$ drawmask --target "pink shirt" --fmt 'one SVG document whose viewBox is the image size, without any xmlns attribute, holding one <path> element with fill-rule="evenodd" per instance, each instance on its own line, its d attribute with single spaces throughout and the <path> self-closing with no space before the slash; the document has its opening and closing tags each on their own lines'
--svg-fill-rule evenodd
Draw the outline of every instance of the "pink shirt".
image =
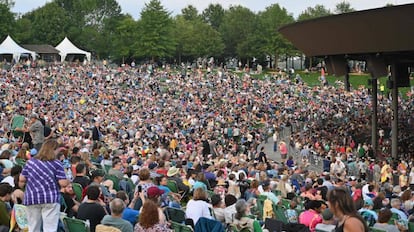
<svg viewBox="0 0 414 232">
<path fill-rule="evenodd" d="M 319 213 L 318 214 L 315 210 L 309 209 L 311 210 L 307 210 L 301 213 L 299 217 L 299 223 L 303 224 L 309 228 L 311 232 L 315 232 L 315 228 L 317 224 L 322 223 L 322 218 Z"/>
</svg>

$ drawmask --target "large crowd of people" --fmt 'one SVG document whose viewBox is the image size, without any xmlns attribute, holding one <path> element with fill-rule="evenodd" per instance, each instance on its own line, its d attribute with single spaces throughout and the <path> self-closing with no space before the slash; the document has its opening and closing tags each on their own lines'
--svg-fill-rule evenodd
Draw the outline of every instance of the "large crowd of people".
<svg viewBox="0 0 414 232">
<path fill-rule="evenodd" d="M 407 159 L 387 160 L 391 100 L 386 96 L 379 96 L 380 151 L 373 151 L 366 135 L 370 133 L 370 97 L 368 88 L 358 86 L 348 93 L 340 86 L 309 86 L 299 78 L 293 79 L 281 72 L 267 75 L 263 78 L 254 78 L 247 72 L 234 73 L 221 68 L 204 71 L 191 67 L 184 72 L 167 65 L 160 67 L 150 65 L 111 67 L 99 64 L 52 64 L 42 67 L 21 66 L 17 64 L 0 72 L 0 138 L 0 181 L 0 226 L 11 227 L 13 205 L 26 205 L 29 231 L 56 231 L 64 228 L 59 213 L 88 222 L 92 232 L 107 224 L 123 231 L 166 231 L 175 226 L 169 209 L 177 209 L 184 212 L 181 222 L 197 228 L 218 222 L 217 231 L 232 227 L 236 229 L 249 228 L 253 231 L 260 231 L 267 226 L 266 218 L 286 219 L 285 224 L 296 224 L 313 231 L 318 227 L 334 228 L 338 231 L 368 231 L 368 226 L 402 231 L 407 230 L 414 203 L 414 172 L 410 141 L 405 140 L 398 154 Z M 400 120 L 403 128 L 412 128 L 412 101 L 400 99 L 402 109 Z M 323 170 L 309 169 L 309 160 L 317 157 L 323 161 Z M 273 143 L 271 151 L 264 148 L 267 143 Z M 402 130 L 399 137 L 406 136 L 409 130 Z M 387 224 L 392 219 L 395 224 Z"/>
</svg>

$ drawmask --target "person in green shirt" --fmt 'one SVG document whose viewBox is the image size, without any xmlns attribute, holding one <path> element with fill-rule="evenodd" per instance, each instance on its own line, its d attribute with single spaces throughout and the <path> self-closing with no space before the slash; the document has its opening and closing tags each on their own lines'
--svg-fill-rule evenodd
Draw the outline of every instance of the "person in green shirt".
<svg viewBox="0 0 414 232">
<path fill-rule="evenodd" d="M 0 229 L 2 226 L 7 227 L 10 225 L 10 210 L 8 209 L 7 202 L 9 202 L 11 199 L 11 195 L 13 191 L 12 185 L 11 187 L 10 184 L 6 183 L 0 183 Z"/>
<path fill-rule="evenodd" d="M 259 221 L 256 220 L 251 218 L 250 211 L 250 204 L 248 204 L 244 199 L 240 199 L 236 202 L 235 206 L 236 210 L 236 214 L 235 214 L 232 226 L 240 230 L 247 228 L 254 232 L 261 232 L 263 231 L 260 225 Z"/>
</svg>

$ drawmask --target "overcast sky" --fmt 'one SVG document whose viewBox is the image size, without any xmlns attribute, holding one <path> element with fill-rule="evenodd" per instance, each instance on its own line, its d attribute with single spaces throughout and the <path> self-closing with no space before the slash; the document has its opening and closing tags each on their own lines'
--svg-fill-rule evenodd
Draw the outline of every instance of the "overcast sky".
<svg viewBox="0 0 414 232">
<path fill-rule="evenodd" d="M 246 7 L 255 12 L 262 11 L 268 6 L 272 4 L 277 3 L 281 6 L 287 9 L 288 12 L 292 13 L 295 18 L 304 10 L 308 7 L 312 7 L 318 4 L 324 5 L 324 6 L 332 11 L 335 9 L 335 5 L 344 0 L 266 0 L 161 0 L 161 2 L 166 9 L 174 14 L 179 14 L 183 8 L 190 4 L 196 7 L 200 12 L 206 8 L 211 3 L 220 3 L 224 8 L 228 8 L 231 5 L 241 5 Z M 346 0 L 352 5 L 350 6 L 357 10 L 361 10 L 382 7 L 389 3 L 394 5 L 398 5 L 410 3 L 414 3 L 414 1 L 402 0 Z M 144 6 L 150 0 L 117 0 L 122 8 L 123 13 L 127 13 L 131 15 L 136 19 L 138 18 L 141 11 Z M 25 13 L 42 6 L 47 2 L 52 0 L 15 0 L 15 5 L 12 11 L 16 13 Z"/>
</svg>

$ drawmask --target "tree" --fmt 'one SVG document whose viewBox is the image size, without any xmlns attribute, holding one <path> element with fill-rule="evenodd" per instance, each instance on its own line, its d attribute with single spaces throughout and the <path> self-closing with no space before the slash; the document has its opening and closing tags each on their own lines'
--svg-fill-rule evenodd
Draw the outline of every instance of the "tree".
<svg viewBox="0 0 414 232">
<path fill-rule="evenodd" d="M 28 44 L 32 43 L 33 34 L 32 27 L 32 22 L 26 17 L 22 17 L 16 21 L 16 29 L 14 34 L 15 36 L 15 40 L 23 44 Z"/>
<path fill-rule="evenodd" d="M 139 22 L 139 29 L 142 33 L 138 41 L 138 49 L 135 54 L 140 57 L 145 57 L 149 58 L 153 61 L 157 58 L 166 57 L 170 57 L 174 54 L 175 48 L 175 43 L 174 39 L 172 35 L 173 31 L 172 24 L 173 22 L 170 16 L 170 13 L 165 10 L 161 4 L 159 0 L 152 0 L 146 4 L 144 8 L 141 12 L 141 19 Z"/>
<path fill-rule="evenodd" d="M 0 2 L 0 39 L 4 39 L 8 34 L 12 34 L 12 31 L 13 33 L 15 27 L 13 26 L 15 25 L 14 14 L 10 11 L 10 7 L 9 4 L 7 4 Z"/>
<path fill-rule="evenodd" d="M 341 2 L 337 4 L 336 3 L 335 13 L 339 14 L 352 12 L 356 10 L 355 9 L 351 7 L 350 3 L 345 1 Z"/>
<path fill-rule="evenodd" d="M 194 21 L 192 20 L 197 20 L 201 18 L 198 13 L 198 11 L 194 6 L 190 5 L 189 5 L 181 10 L 182 16 L 183 16 L 185 20 Z"/>
<path fill-rule="evenodd" d="M 223 19 L 225 12 L 225 11 L 220 4 L 209 4 L 209 5 L 202 13 L 202 17 L 204 21 L 205 22 L 211 26 L 212 26 L 213 29 L 218 30 L 223 20 Z"/>
<path fill-rule="evenodd" d="M 126 15 L 120 20 L 116 23 L 114 33 L 115 35 L 112 41 L 112 54 L 114 60 L 123 60 L 128 59 L 133 57 L 136 50 L 138 50 L 135 42 L 138 37 L 138 23 L 130 15 Z"/>
<path fill-rule="evenodd" d="M 42 7 L 35 10 L 23 16 L 23 18 L 26 18 L 31 21 L 32 29 L 31 35 L 33 36 L 31 42 L 34 43 L 45 43 L 57 45 L 67 34 L 66 33 L 71 21 L 63 8 L 62 8 L 54 2 L 51 2 L 46 4 Z"/>
<path fill-rule="evenodd" d="M 200 20 L 192 20 L 194 21 L 186 20 L 181 14 L 175 18 L 175 32 L 174 36 L 177 41 L 176 51 L 178 58 L 178 62 L 181 63 L 182 57 L 188 60 L 193 60 L 199 57 L 208 57 L 215 56 L 213 57 L 221 56 L 224 49 L 224 45 L 222 40 L 220 34 L 209 25 L 204 22 Z"/>
<path fill-rule="evenodd" d="M 298 16 L 298 21 L 307 20 L 309 19 L 321 17 L 331 15 L 331 12 L 322 5 L 319 5 L 319 4 L 314 7 L 309 7 Z"/>
<path fill-rule="evenodd" d="M 219 30 L 222 36 L 225 47 L 224 55 L 228 57 L 233 57 L 238 56 L 244 59 L 248 58 L 247 53 L 243 48 L 247 47 L 239 45 L 246 40 L 255 30 L 254 29 L 256 25 L 256 15 L 251 11 L 247 8 L 240 6 L 231 6 L 229 10 L 225 12 L 222 23 Z"/>
<path fill-rule="evenodd" d="M 256 55 L 257 57 L 267 55 L 274 55 L 277 60 L 280 55 L 290 54 L 296 52 L 290 42 L 289 42 L 278 32 L 278 28 L 284 25 L 294 22 L 294 18 L 286 9 L 279 6 L 279 4 L 273 4 L 265 9 L 265 11 L 259 13 L 258 17 L 259 19 L 257 34 L 261 40 L 254 43 L 260 43 L 260 49 L 259 47 L 260 54 Z"/>
</svg>

